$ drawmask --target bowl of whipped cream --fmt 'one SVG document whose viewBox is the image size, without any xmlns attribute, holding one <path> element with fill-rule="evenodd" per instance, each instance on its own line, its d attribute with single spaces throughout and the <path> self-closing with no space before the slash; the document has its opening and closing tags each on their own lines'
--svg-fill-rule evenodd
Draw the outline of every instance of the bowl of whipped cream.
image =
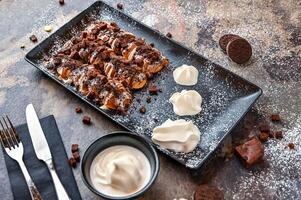
<svg viewBox="0 0 301 200">
<path fill-rule="evenodd" d="M 150 188 L 158 176 L 159 170 L 159 161 L 158 156 L 153 146 L 140 136 L 124 131 L 118 131 L 104 136 L 96 140 L 88 147 L 83 156 L 81 163 L 81 168 L 82 178 L 87 187 L 93 192 L 102 198 L 115 200 L 130 199 L 134 198 L 140 195 Z"/>
</svg>

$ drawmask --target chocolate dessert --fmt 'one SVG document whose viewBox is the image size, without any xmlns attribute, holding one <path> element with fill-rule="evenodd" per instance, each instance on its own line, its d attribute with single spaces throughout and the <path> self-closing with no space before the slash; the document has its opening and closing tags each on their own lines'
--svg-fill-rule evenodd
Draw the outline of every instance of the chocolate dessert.
<svg viewBox="0 0 301 200">
<path fill-rule="evenodd" d="M 81 32 L 80 36 L 75 36 L 64 44 L 62 48 L 57 51 L 46 63 L 47 68 L 64 82 L 73 86 L 83 95 L 103 107 L 109 109 L 121 111 L 127 111 L 132 102 L 133 98 L 132 91 L 143 88 L 151 77 L 160 71 L 169 64 L 168 59 L 163 56 L 157 49 L 146 43 L 144 39 L 135 37 L 133 34 L 119 28 L 117 24 L 113 22 L 98 21 L 94 23 L 85 30 Z"/>
</svg>

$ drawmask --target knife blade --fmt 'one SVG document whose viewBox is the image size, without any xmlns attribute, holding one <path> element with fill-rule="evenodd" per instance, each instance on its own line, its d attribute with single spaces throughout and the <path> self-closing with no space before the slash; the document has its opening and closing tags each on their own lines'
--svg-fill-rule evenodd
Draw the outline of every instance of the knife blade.
<svg viewBox="0 0 301 200">
<path fill-rule="evenodd" d="M 48 144 L 41 126 L 38 117 L 32 104 L 29 104 L 26 108 L 26 118 L 29 131 L 32 141 L 34 149 L 36 154 L 39 159 L 44 161 L 48 160 L 52 158 Z"/>
<path fill-rule="evenodd" d="M 46 139 L 43 131 L 38 117 L 34 108 L 32 104 L 29 104 L 26 108 L 26 116 L 27 124 L 31 138 L 35 152 L 38 158 L 46 163 L 52 177 L 54 184 L 57 196 L 59 200 L 69 200 L 70 198 L 67 193 L 59 178 L 58 177 L 54 167 L 50 150 L 49 146 Z"/>
</svg>

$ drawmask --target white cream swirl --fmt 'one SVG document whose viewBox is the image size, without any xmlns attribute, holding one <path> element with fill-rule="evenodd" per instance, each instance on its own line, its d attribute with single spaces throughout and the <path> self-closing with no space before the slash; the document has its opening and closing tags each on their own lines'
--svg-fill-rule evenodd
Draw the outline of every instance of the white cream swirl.
<svg viewBox="0 0 301 200">
<path fill-rule="evenodd" d="M 202 98 L 200 94 L 197 91 L 193 90 L 182 90 L 181 93 L 177 92 L 172 95 L 169 100 L 171 102 L 173 106 L 173 110 L 176 114 L 180 116 L 191 115 L 195 115 L 199 113 L 202 109 L 201 106 L 202 102 Z"/>
<path fill-rule="evenodd" d="M 194 122 L 190 121 L 186 121 L 182 119 L 173 121 L 169 119 L 162 124 L 162 125 L 155 127 L 153 131 L 152 138 L 153 142 L 157 144 L 161 147 L 167 149 L 172 150 L 176 152 L 183 152 L 187 153 L 193 151 L 197 145 L 200 139 L 200 132 L 197 126 L 192 123 Z"/>
<path fill-rule="evenodd" d="M 181 66 L 176 68 L 173 72 L 173 75 L 175 82 L 181 85 L 190 86 L 197 84 L 198 78 L 198 70 L 193 66 L 189 66 L 184 64 L 184 65 Z"/>
<path fill-rule="evenodd" d="M 90 170 L 90 176 L 92 183 L 96 190 L 102 193 L 110 196 L 117 197 L 127 196 L 132 194 L 140 190 L 146 185 L 150 178 L 151 170 L 149 161 L 145 155 L 140 151 L 136 148 L 124 145 L 117 145 L 108 148 L 104 150 L 97 155 L 92 162 Z"/>
</svg>

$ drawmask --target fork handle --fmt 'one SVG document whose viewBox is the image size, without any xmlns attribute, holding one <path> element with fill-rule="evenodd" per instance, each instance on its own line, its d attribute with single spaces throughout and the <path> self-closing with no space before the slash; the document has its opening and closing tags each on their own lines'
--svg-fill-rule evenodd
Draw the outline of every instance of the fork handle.
<svg viewBox="0 0 301 200">
<path fill-rule="evenodd" d="M 31 178 L 25 165 L 23 161 L 20 161 L 18 162 L 24 176 L 27 183 L 27 184 L 31 197 L 32 200 L 42 200 L 42 198 L 34 183 Z"/>
<path fill-rule="evenodd" d="M 58 176 L 56 172 L 53 164 L 52 159 L 50 159 L 46 161 L 46 163 L 47 165 L 53 180 L 54 184 L 58 199 L 61 200 L 70 200 L 70 198 L 67 193 L 59 178 L 58 177 Z"/>
</svg>

